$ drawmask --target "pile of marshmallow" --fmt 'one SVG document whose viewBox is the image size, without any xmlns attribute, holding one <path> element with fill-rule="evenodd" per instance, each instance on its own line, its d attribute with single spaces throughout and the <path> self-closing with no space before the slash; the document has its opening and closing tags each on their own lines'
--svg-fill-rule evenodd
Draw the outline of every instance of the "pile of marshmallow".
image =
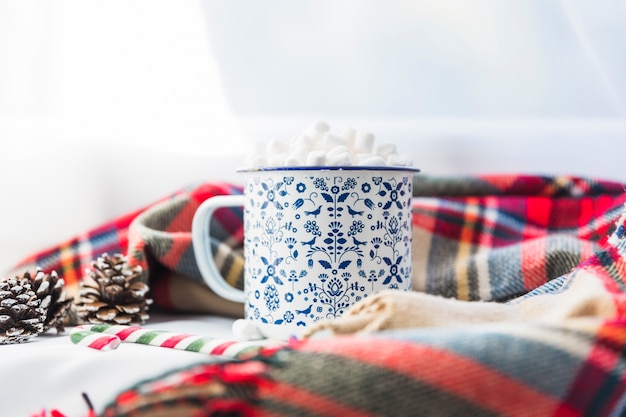
<svg viewBox="0 0 626 417">
<path fill-rule="evenodd" d="M 313 166 L 360 166 L 367 167 L 390 166 L 412 166 L 413 162 L 410 156 L 397 153 L 396 145 L 390 142 L 382 143 L 374 147 L 375 137 L 372 133 L 357 131 L 350 128 L 339 134 L 331 133 L 329 123 L 322 121 L 318 121 L 301 134 L 295 136 L 289 141 L 274 140 L 256 146 L 250 154 L 245 163 L 247 168 Z"/>
</svg>

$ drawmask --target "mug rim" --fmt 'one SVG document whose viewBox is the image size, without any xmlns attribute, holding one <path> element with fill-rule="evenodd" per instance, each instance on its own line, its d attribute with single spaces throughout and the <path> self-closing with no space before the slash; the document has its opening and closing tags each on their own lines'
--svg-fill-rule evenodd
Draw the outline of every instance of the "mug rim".
<svg viewBox="0 0 626 417">
<path fill-rule="evenodd" d="M 268 167 L 240 168 L 236 169 L 236 172 L 241 173 L 275 172 L 304 171 L 383 171 L 406 172 L 421 172 L 419 168 L 408 166 L 266 166 Z"/>
</svg>

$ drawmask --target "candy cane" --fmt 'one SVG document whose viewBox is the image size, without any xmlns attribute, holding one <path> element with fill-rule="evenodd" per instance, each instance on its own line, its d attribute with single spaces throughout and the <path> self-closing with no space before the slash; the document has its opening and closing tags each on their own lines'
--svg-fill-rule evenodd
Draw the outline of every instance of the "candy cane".
<svg viewBox="0 0 626 417">
<path fill-rule="evenodd" d="M 111 350 L 107 346 L 113 346 L 114 342 L 106 342 L 106 337 L 113 337 L 124 343 L 135 343 L 147 345 L 223 356 L 233 358 L 237 358 L 254 354 L 263 348 L 284 346 L 287 342 L 267 339 L 251 341 L 238 341 L 194 335 L 190 334 L 148 329 L 135 326 L 100 324 L 93 325 L 82 325 L 74 327 L 69 334 L 72 342 L 80 345 L 94 348 L 100 350 Z M 97 336 L 103 337 L 99 341 Z M 100 349 L 99 345 L 106 348 Z"/>
<path fill-rule="evenodd" d="M 120 344 L 120 340 L 118 336 L 98 333 L 85 330 L 75 329 L 70 332 L 70 340 L 75 344 L 92 348 L 97 350 L 106 351 L 115 350 Z"/>
</svg>

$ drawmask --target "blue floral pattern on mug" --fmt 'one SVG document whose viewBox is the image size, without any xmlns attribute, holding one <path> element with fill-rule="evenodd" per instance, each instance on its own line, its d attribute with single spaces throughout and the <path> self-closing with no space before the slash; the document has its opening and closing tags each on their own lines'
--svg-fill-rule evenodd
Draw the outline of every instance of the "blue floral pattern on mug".
<svg viewBox="0 0 626 417">
<path fill-rule="evenodd" d="M 393 288 L 409 291 L 412 287 L 411 250 L 412 241 L 411 222 L 412 173 L 404 171 L 350 170 L 320 170 L 294 171 L 287 176 L 280 172 L 264 171 L 248 173 L 244 219 L 245 223 L 245 289 L 247 293 L 246 317 L 270 325 L 304 327 L 318 320 L 339 317 L 352 304 L 384 289 Z"/>
</svg>

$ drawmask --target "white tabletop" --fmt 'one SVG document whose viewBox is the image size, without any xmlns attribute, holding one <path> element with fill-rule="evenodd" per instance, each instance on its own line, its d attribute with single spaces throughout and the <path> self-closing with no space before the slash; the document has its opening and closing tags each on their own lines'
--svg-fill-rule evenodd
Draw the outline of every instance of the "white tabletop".
<svg viewBox="0 0 626 417">
<path fill-rule="evenodd" d="M 2 370 L 0 397 L 4 400 L 0 406 L 0 416 L 27 416 L 45 408 L 49 410 L 55 408 L 70 417 L 86 415 L 87 407 L 81 395 L 86 392 L 96 409 L 100 410 L 121 392 L 141 380 L 156 377 L 169 370 L 186 366 L 206 360 L 206 356 L 192 352 L 128 343 L 122 343 L 117 349 L 105 352 L 74 344 L 70 341 L 68 328 L 65 333 L 57 336 L 54 331 L 38 336 L 23 344 L 0 345 L 0 366 Z M 174 332 L 229 339 L 233 338 L 231 330 L 233 319 L 212 316 L 190 315 L 167 315 L 157 314 L 152 316 L 148 324 L 142 327 Z"/>
</svg>

